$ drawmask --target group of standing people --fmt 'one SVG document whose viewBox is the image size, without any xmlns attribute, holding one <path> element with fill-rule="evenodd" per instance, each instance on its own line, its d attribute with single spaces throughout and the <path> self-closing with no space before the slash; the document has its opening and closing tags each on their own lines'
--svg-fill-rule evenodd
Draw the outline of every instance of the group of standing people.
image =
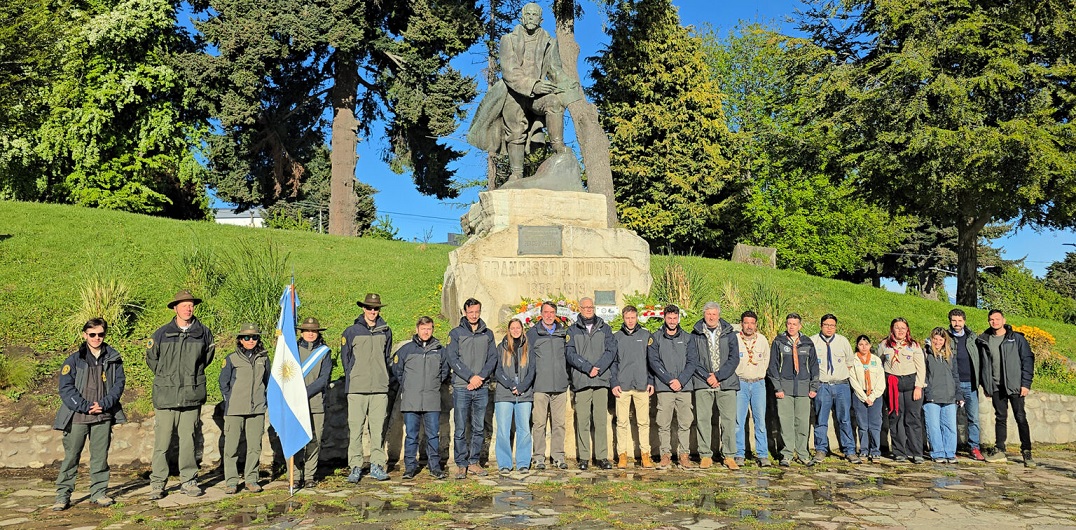
<svg viewBox="0 0 1076 530">
<path fill-rule="evenodd" d="M 1008 409 L 1017 422 L 1024 465 L 1034 466 L 1024 402 L 1033 380 L 1033 356 L 1023 335 L 1011 329 L 1000 310 L 990 310 L 987 329 L 978 337 L 967 327 L 962 309 L 949 312 L 949 328 L 935 327 L 922 345 L 913 338 L 905 318 L 893 319 L 888 336 L 872 349 L 872 340 L 861 334 L 853 344 L 837 332 L 837 316 L 824 315 L 817 335 L 802 334 L 802 317 L 788 314 L 784 331 L 770 341 L 758 331 L 758 316 L 751 310 L 741 314 L 738 328 L 721 317 L 721 305 L 710 301 L 690 330 L 681 327 L 679 307 L 665 306 L 662 327 L 652 333 L 641 325 L 636 307 L 623 307 L 621 328 L 614 330 L 596 314 L 593 299 L 580 299 L 578 319 L 568 324 L 558 318 L 556 304 L 543 302 L 538 320 L 530 328 L 513 318 L 499 344 L 481 316 L 481 302 L 467 299 L 460 321 L 443 344 L 434 335 L 434 319 L 421 316 L 410 339 L 393 352 L 392 329 L 381 316 L 381 296 L 371 293 L 357 303 L 363 314 L 342 332 L 340 351 L 350 431 L 347 481 L 388 480 L 385 435 L 393 405 L 398 399 L 405 425 L 404 480 L 417 476 L 420 429 L 425 431 L 429 474 L 438 479 L 448 478 L 440 459 L 441 386 L 451 380 L 455 478 L 488 475 L 481 463 L 491 384 L 497 433 L 495 451 L 499 473 L 568 468 L 564 449 L 568 398 L 573 400 L 578 468 L 623 469 L 635 463 L 637 438 L 641 468 L 673 466 L 711 468 L 717 461 L 733 471 L 746 463 L 748 415 L 753 425 L 754 458 L 759 466 L 770 466 L 769 423 L 775 424 L 778 464 L 818 464 L 830 454 L 828 428 L 833 415 L 839 453 L 853 463 L 880 458 L 883 412 L 888 415 L 893 459 L 923 463 L 925 441 L 935 462 L 956 463 L 956 414 L 967 417 L 969 456 L 976 460 L 1005 461 Z M 194 446 L 196 424 L 206 400 L 206 369 L 216 354 L 212 334 L 193 314 L 200 300 L 184 289 L 168 305 L 176 316 L 152 335 L 145 357 L 153 376 L 154 440 L 149 498 L 163 498 L 169 471 L 167 452 L 177 438 L 180 492 L 200 497 Z M 57 481 L 56 511 L 69 507 L 80 454 L 88 438 L 90 445 L 90 503 L 109 506 L 107 457 L 112 425 L 126 421 L 120 402 L 125 382 L 121 355 L 104 341 L 108 323 L 96 317 L 83 325 L 83 343 L 62 365 L 59 383 L 61 403 L 54 427 L 63 431 L 64 458 Z M 242 324 L 234 350 L 221 361 L 220 386 L 223 398 L 225 493 L 261 491 L 258 474 L 270 363 L 256 324 Z M 324 397 L 334 365 L 317 318 L 307 317 L 298 326 L 300 363 L 316 365 L 305 374 L 314 438 L 297 456 L 300 488 L 315 486 L 325 416 Z M 980 449 L 978 399 L 980 387 L 994 404 L 996 444 L 985 456 Z M 610 460 L 607 432 L 611 397 L 615 402 L 616 460 Z M 656 424 L 659 459 L 652 460 L 651 423 Z M 700 463 L 691 460 L 688 442 L 694 431 Z M 247 444 L 243 474 L 238 469 L 240 438 Z M 371 447 L 369 472 L 365 472 L 364 437 Z M 814 452 L 807 449 L 813 422 Z M 650 397 L 657 399 L 652 423 Z"/>
</svg>

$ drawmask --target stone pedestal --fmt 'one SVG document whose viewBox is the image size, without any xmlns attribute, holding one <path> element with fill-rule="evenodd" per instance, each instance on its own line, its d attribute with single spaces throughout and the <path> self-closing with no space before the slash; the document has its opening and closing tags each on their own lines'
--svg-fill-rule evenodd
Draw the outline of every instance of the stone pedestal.
<svg viewBox="0 0 1076 530">
<path fill-rule="evenodd" d="M 463 301 L 472 297 L 482 302 L 484 319 L 499 335 L 507 317 L 523 298 L 538 298 L 561 295 L 576 300 L 586 297 L 598 298 L 597 291 L 612 297 L 618 307 L 623 305 L 625 295 L 648 292 L 651 286 L 649 245 L 632 231 L 608 227 L 605 198 L 601 194 L 539 190 L 502 190 L 480 192 L 479 200 L 461 220 L 463 231 L 470 239 L 450 254 L 444 278 L 442 298 L 442 314 L 452 323 L 461 315 Z"/>
</svg>

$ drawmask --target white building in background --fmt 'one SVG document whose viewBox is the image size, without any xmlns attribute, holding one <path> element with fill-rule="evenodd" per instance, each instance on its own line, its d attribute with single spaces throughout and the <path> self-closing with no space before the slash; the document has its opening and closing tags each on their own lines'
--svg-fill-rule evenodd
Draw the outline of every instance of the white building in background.
<svg viewBox="0 0 1076 530">
<path fill-rule="evenodd" d="M 214 209 L 215 222 L 219 224 L 253 227 L 259 228 L 264 226 L 264 221 L 261 215 L 261 210 L 252 208 L 242 212 L 237 213 L 234 209 L 222 208 Z"/>
</svg>

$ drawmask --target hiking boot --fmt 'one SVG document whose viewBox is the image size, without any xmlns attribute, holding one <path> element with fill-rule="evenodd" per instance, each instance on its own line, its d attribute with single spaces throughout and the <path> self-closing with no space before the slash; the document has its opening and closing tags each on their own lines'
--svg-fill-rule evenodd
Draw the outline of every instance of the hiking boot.
<svg viewBox="0 0 1076 530">
<path fill-rule="evenodd" d="M 249 492 L 254 493 L 259 493 L 263 491 L 263 488 L 256 482 L 246 482 L 246 488 Z"/>
<path fill-rule="evenodd" d="M 912 463 L 917 464 L 922 464 L 926 461 L 925 460 L 923 456 L 916 455 L 916 456 L 911 457 L 911 459 Z"/>
<path fill-rule="evenodd" d="M 782 467 L 791 467 L 792 459 L 787 457 L 784 458 L 783 458 L 779 461 L 779 465 Z"/>
<path fill-rule="evenodd" d="M 733 460 L 735 464 L 739 467 L 743 466 L 745 462 L 745 458 L 743 457 L 735 457 Z"/>
<path fill-rule="evenodd" d="M 412 469 L 405 469 L 404 473 L 402 475 L 402 479 L 405 480 L 409 480 L 413 479 L 416 475 L 417 473 L 417 469 L 416 469 L 410 468 Z"/>
<path fill-rule="evenodd" d="M 688 453 L 681 453 L 679 456 L 679 464 L 681 468 L 686 469 L 692 469 L 698 466 L 691 461 Z"/>
<path fill-rule="evenodd" d="M 659 469 L 668 469 L 671 465 L 671 454 L 662 454 L 659 462 L 656 467 Z"/>
<path fill-rule="evenodd" d="M 378 481 L 384 481 L 389 480 L 389 475 L 382 466 L 377 464 L 372 464 L 370 470 L 369 476 Z"/>
<path fill-rule="evenodd" d="M 982 462 L 986 460 L 979 448 L 975 448 L 970 451 L 970 455 L 973 460 Z"/>
<path fill-rule="evenodd" d="M 603 470 L 609 470 L 613 468 L 613 466 L 609 460 L 605 459 L 601 459 L 595 463 L 597 467 Z"/>
<path fill-rule="evenodd" d="M 853 453 L 846 455 L 846 460 L 852 464 L 860 464 L 862 463 L 862 459 L 857 455 Z"/>
<path fill-rule="evenodd" d="M 63 511 L 68 509 L 70 505 L 70 499 L 62 498 L 56 500 L 51 509 L 53 511 Z"/>
<path fill-rule="evenodd" d="M 735 460 L 731 457 L 724 458 L 723 463 L 729 470 L 738 470 L 739 466 Z"/>
<path fill-rule="evenodd" d="M 546 464 L 543 462 L 539 462 L 534 464 L 534 469 L 538 471 L 544 471 L 546 468 Z"/>
<path fill-rule="evenodd" d="M 758 461 L 758 466 L 762 468 L 767 468 L 771 466 L 771 461 L 767 458 L 760 458 Z"/>
<path fill-rule="evenodd" d="M 159 500 L 165 497 L 165 493 L 163 487 L 161 488 L 152 488 L 148 496 L 148 500 Z"/>
<path fill-rule="evenodd" d="M 190 497 L 200 497 L 203 493 L 202 489 L 200 488 L 194 480 L 190 480 L 181 486 L 181 491 L 185 494 Z"/>
<path fill-rule="evenodd" d="M 628 466 L 628 459 L 626 453 L 621 453 L 618 455 L 617 468 L 622 469 L 626 469 Z"/>
<path fill-rule="evenodd" d="M 527 476 L 531 473 L 531 468 L 529 467 L 520 467 L 516 469 L 518 470 L 517 471 L 520 475 Z"/>
<path fill-rule="evenodd" d="M 712 467 L 713 461 L 711 457 L 702 457 L 699 466 L 702 469 L 708 469 Z"/>
<path fill-rule="evenodd" d="M 90 499 L 90 503 L 99 507 L 106 507 L 110 506 L 114 504 L 114 499 L 105 495 L 102 496 L 91 500 Z"/>
<path fill-rule="evenodd" d="M 579 469 L 584 471 L 588 469 L 589 465 L 589 461 L 587 460 L 579 460 L 578 465 Z"/>
<path fill-rule="evenodd" d="M 992 463 L 1003 463 L 1007 462 L 1007 457 L 1004 451 L 997 448 L 992 448 L 985 456 L 985 461 Z"/>
<path fill-rule="evenodd" d="M 478 463 L 474 463 L 469 465 L 467 469 L 468 474 L 481 477 L 485 476 L 488 474 Z"/>
<path fill-rule="evenodd" d="M 237 493 L 238 491 L 238 486 L 236 485 L 227 485 L 224 490 L 224 494 L 229 495 L 233 495 Z"/>
<path fill-rule="evenodd" d="M 457 466 L 456 471 L 454 478 L 458 480 L 466 479 L 467 473 L 467 468 L 462 466 Z"/>
<path fill-rule="evenodd" d="M 1022 453 L 1025 468 L 1033 468 L 1038 467 L 1034 461 L 1030 450 L 1023 450 Z"/>
<path fill-rule="evenodd" d="M 504 467 L 499 469 L 499 475 L 502 477 L 509 477 L 511 473 L 512 469 L 507 467 Z"/>
<path fill-rule="evenodd" d="M 648 453 L 643 453 L 641 456 L 641 463 L 643 468 L 650 469 L 655 467 L 650 454 Z"/>
<path fill-rule="evenodd" d="M 569 466 L 568 466 L 566 462 L 554 460 L 553 463 L 553 468 L 561 470 L 567 470 Z"/>
<path fill-rule="evenodd" d="M 347 478 L 347 481 L 351 483 L 356 483 L 360 482 L 362 475 L 362 469 L 361 465 L 356 467 L 353 467 L 350 473 Z"/>
<path fill-rule="evenodd" d="M 447 479 L 448 475 L 444 470 L 440 469 L 435 470 L 431 469 L 430 472 L 431 476 L 436 480 L 443 480 Z"/>
<path fill-rule="evenodd" d="M 807 465 L 811 466 L 822 463 L 826 457 L 826 451 L 816 451 L 812 459 L 808 461 Z"/>
</svg>

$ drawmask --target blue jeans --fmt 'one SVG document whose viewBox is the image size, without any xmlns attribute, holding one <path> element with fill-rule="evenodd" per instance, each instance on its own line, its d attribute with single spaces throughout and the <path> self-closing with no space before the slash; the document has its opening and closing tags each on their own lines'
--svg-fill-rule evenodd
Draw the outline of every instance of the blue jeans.
<svg viewBox="0 0 1076 530">
<path fill-rule="evenodd" d="M 495 420 L 497 428 L 495 450 L 497 464 L 498 468 L 513 468 L 513 455 L 511 439 L 511 430 L 514 418 L 516 436 L 515 441 L 515 469 L 522 469 L 530 467 L 532 455 L 531 420 L 532 402 L 502 402 L 495 402 Z"/>
<path fill-rule="evenodd" d="M 406 432 L 404 446 L 404 461 L 406 470 L 415 470 L 419 467 L 417 458 L 419 446 L 418 439 L 419 426 L 421 422 L 425 432 L 427 441 L 426 448 L 430 472 L 441 471 L 439 445 L 440 411 L 429 411 L 427 412 L 403 412 Z"/>
<path fill-rule="evenodd" d="M 454 387 L 452 390 L 454 422 L 454 459 L 457 466 L 462 467 L 478 463 L 484 440 L 484 421 L 489 398 L 488 388 L 484 386 L 472 391 L 468 390 L 464 387 Z M 471 432 L 469 443 L 466 439 L 466 430 L 469 424 Z"/>
<path fill-rule="evenodd" d="M 750 382 L 740 381 L 740 388 L 737 394 L 737 410 L 736 433 L 737 448 L 735 457 L 740 458 L 745 458 L 745 428 L 746 419 L 749 408 L 751 412 L 755 443 L 754 447 L 756 455 L 759 459 L 768 459 L 768 442 L 766 432 L 766 414 L 767 404 L 766 381 L 762 380 Z"/>
<path fill-rule="evenodd" d="M 945 458 L 956 458 L 956 410 L 958 406 L 952 403 L 947 404 L 925 403 L 923 407 L 928 437 L 931 447 L 930 457 L 934 459 Z"/>
<path fill-rule="evenodd" d="M 967 421 L 968 443 L 971 449 L 980 449 L 980 438 L 978 388 L 973 388 L 970 382 L 961 382 L 959 388 L 960 396 L 964 401 L 963 411 L 966 417 Z"/>
<path fill-rule="evenodd" d="M 852 435 L 852 427 L 850 418 L 851 406 L 851 388 L 847 382 L 843 384 L 821 384 L 816 396 L 813 401 L 817 419 L 814 431 L 815 451 L 827 452 L 829 448 L 828 427 L 828 421 L 832 410 L 836 412 L 837 423 L 836 430 L 841 448 L 847 456 L 855 453 L 855 442 Z"/>
<path fill-rule="evenodd" d="M 872 405 L 868 407 L 866 403 L 857 399 L 853 400 L 853 409 L 859 436 L 859 454 L 874 457 L 880 457 L 880 440 L 884 394 L 874 401 Z"/>
</svg>

